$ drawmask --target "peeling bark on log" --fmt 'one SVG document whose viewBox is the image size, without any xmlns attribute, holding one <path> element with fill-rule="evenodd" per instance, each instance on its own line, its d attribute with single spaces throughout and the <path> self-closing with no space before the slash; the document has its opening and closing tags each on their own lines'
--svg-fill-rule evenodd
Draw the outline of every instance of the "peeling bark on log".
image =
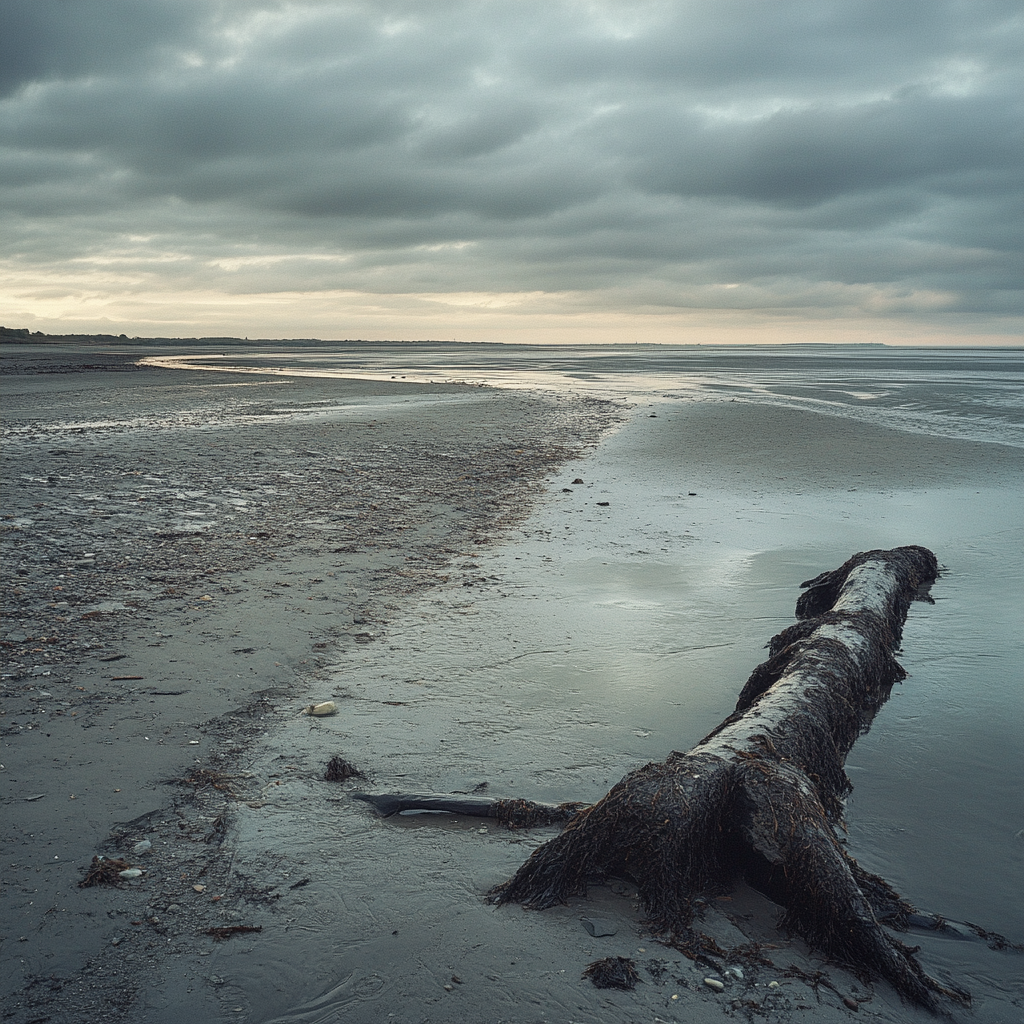
<svg viewBox="0 0 1024 1024">
<path fill-rule="evenodd" d="M 881 919 L 903 927 L 914 910 L 883 880 L 863 870 L 837 840 L 843 798 L 852 788 L 844 769 L 846 755 L 904 672 L 895 659 L 910 602 L 923 598 L 938 572 L 935 556 L 924 547 L 910 546 L 856 554 L 840 567 L 806 582 L 797 607 L 798 622 L 769 641 L 769 659 L 752 673 L 731 716 L 687 753 L 672 752 L 665 761 L 647 764 L 626 776 L 594 806 L 566 805 L 556 808 L 519 801 L 433 797 L 361 797 L 388 814 L 411 806 L 501 817 L 503 804 L 519 804 L 523 824 L 569 819 L 559 836 L 539 847 L 513 877 L 490 892 L 491 901 L 543 909 L 586 894 L 588 886 L 618 875 L 634 879 L 652 931 L 668 943 L 692 948 L 695 901 L 722 890 L 740 870 L 786 909 L 782 925 L 802 935 L 813 947 L 862 975 L 886 978 L 904 999 L 937 1010 L 939 995 L 964 1003 L 970 997 L 927 976 L 909 948 L 880 926 Z M 532 807 L 540 817 L 531 823 L 526 816 Z"/>
<path fill-rule="evenodd" d="M 845 852 L 835 833 L 850 784 L 844 770 L 845 757 L 903 672 L 895 659 L 909 605 L 937 576 L 936 556 L 922 547 L 856 554 L 841 567 L 807 582 L 796 612 L 801 621 L 771 640 L 769 660 L 754 672 L 740 695 L 736 711 L 688 753 L 673 752 L 664 762 L 651 763 L 626 776 L 600 802 L 576 815 L 559 836 L 537 849 L 513 877 L 492 891 L 492 901 L 545 908 L 586 893 L 588 884 L 621 874 L 635 880 L 652 929 L 672 940 L 690 931 L 696 897 L 719 891 L 738 866 L 758 876 L 787 911 L 783 922 L 828 956 L 861 972 L 886 978 L 905 999 L 935 1009 L 937 995 L 966 999 L 926 975 L 909 948 L 883 930 L 874 911 L 868 877 Z M 886 886 L 889 899 L 900 898 Z"/>
</svg>

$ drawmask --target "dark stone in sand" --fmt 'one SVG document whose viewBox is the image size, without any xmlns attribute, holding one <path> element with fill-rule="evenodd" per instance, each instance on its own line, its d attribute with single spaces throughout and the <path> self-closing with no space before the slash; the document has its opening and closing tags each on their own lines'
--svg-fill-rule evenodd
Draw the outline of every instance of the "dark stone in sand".
<svg viewBox="0 0 1024 1024">
<path fill-rule="evenodd" d="M 617 926 L 607 919 L 597 917 L 581 918 L 581 923 L 590 935 L 596 937 L 611 936 L 616 934 L 618 929 Z"/>
</svg>

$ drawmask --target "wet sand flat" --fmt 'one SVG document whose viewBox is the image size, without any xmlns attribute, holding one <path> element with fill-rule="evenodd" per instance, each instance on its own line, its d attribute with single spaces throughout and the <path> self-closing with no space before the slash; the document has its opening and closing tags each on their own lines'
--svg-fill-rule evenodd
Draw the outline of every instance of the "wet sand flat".
<svg viewBox="0 0 1024 1024">
<path fill-rule="evenodd" d="M 603 402 L 562 402 L 457 386 L 348 381 L 305 382 L 136 368 L 134 355 L 96 350 L 4 350 L 3 663 L 4 901 L 3 924 L 5 1019 L 88 1011 L 94 1019 L 130 1017 L 146 970 L 166 974 L 178 941 L 210 943 L 200 927 L 224 924 L 223 908 L 211 901 L 217 868 L 224 871 L 222 802 L 234 792 L 251 741 L 261 734 L 286 695 L 303 704 L 323 691 L 328 654 L 379 641 L 395 608 L 417 591 L 443 582 L 457 554 L 475 551 L 524 514 L 541 473 L 594 441 L 616 411 Z M 176 850 L 168 860 L 150 856 L 139 892 L 78 888 L 93 855 L 132 857 L 132 846 L 166 815 L 173 821 Z M 175 877 L 194 905 L 156 897 Z M 192 884 L 211 889 L 203 901 Z"/>
<path fill-rule="evenodd" d="M 906 631 L 904 662 L 911 673 L 851 754 L 850 850 L 922 908 L 1017 935 L 1022 907 L 1009 880 L 1020 877 L 1020 800 L 1013 768 L 1023 709 L 1003 674 L 1018 654 L 1019 637 L 985 625 L 992 600 L 1011 621 L 1019 608 L 1021 453 L 1008 448 L 888 431 L 801 411 L 669 402 L 635 409 L 629 424 L 550 478 L 548 496 L 508 543 L 480 553 L 476 586 L 445 589 L 416 600 L 393 624 L 387 645 L 354 652 L 332 668 L 341 714 L 315 725 L 287 721 L 265 746 L 261 772 L 302 745 L 318 761 L 342 751 L 369 776 L 349 785 L 384 791 L 485 792 L 550 800 L 596 800 L 628 770 L 694 744 L 727 714 L 768 637 L 792 621 L 799 583 L 862 549 L 912 543 L 934 546 L 945 567 L 932 605 L 915 605 Z M 778 936 L 773 907 L 743 885 L 706 915 L 705 928 L 726 947 L 763 942 L 774 967 L 737 961 L 745 977 L 728 976 L 729 961 L 698 965 L 645 936 L 631 886 L 595 887 L 587 898 L 543 913 L 486 907 L 480 896 L 508 875 L 549 832 L 505 833 L 477 820 L 376 819 L 359 805 L 335 801 L 317 781 L 288 776 L 272 806 L 239 811 L 237 856 L 256 874 L 269 872 L 287 837 L 305 837 L 285 864 L 312 878 L 287 951 L 254 944 L 244 953 L 226 950 L 236 981 L 225 984 L 225 1001 L 255 1011 L 249 992 L 262 994 L 257 1020 L 331 1020 L 328 1011 L 364 1019 L 457 1020 L 714 1020 L 744 1009 L 770 1019 L 845 1019 L 849 997 L 878 1020 L 931 1019 L 901 1004 L 884 985 L 869 985 L 812 957 L 799 941 Z M 975 1020 L 1006 1021 L 1022 997 L 1018 959 L 974 944 L 916 934 L 927 969 L 973 990 Z M 631 993 L 600 992 L 579 978 L 587 963 L 608 954 L 634 959 L 644 982 Z M 616 934 L 592 938 L 582 919 L 611 921 Z M 727 980 L 722 996 L 703 984 L 709 974 Z M 284 980 L 272 990 L 258 981 L 270 968 Z"/>
<path fill-rule="evenodd" d="M 516 480 L 544 482 L 544 492 L 519 492 L 528 516 L 487 514 L 439 548 L 428 537 L 419 555 L 435 552 L 429 581 L 418 581 L 405 530 L 394 539 L 388 573 L 375 575 L 366 550 L 337 554 L 336 579 L 314 568 L 326 553 L 300 515 L 280 515 L 296 538 L 222 574 L 237 618 L 208 619 L 214 600 L 154 615 L 152 627 L 216 654 L 209 671 L 227 657 L 266 674 L 271 651 L 295 650 L 244 703 L 236 686 L 224 708 L 160 722 L 181 743 L 174 770 L 193 779 L 173 799 L 159 780 L 122 816 L 86 831 L 67 881 L 35 889 L 82 901 L 66 912 L 94 945 L 86 973 L 66 955 L 57 985 L 40 982 L 59 954 L 45 924 L 26 943 L 19 992 L 25 1014 L 94 998 L 96 1019 L 117 1019 L 119 992 L 131 1020 L 176 1021 L 183 1002 L 205 1019 L 275 1021 L 709 1021 L 744 1012 L 766 1020 L 846 1020 L 844 996 L 881 1021 L 926 1020 L 891 994 L 819 961 L 798 941 L 777 934 L 774 907 L 743 885 L 707 912 L 705 927 L 725 948 L 762 941 L 771 965 L 739 959 L 696 964 L 645 935 L 631 885 L 596 886 L 586 898 L 544 913 L 486 906 L 482 894 L 509 875 L 549 831 L 505 832 L 481 820 L 418 816 L 381 820 L 347 795 L 354 789 L 473 792 L 554 800 L 596 800 L 627 770 L 693 744 L 728 713 L 769 637 L 791 621 L 800 582 L 864 549 L 919 542 L 935 549 L 944 568 L 932 606 L 915 605 L 905 635 L 903 662 L 911 673 L 851 753 L 850 847 L 920 907 L 1019 937 L 1022 811 L 1014 767 L 1024 712 L 1006 674 L 1020 663 L 1019 635 L 1005 625 L 1020 618 L 1022 455 L 1010 446 L 924 436 L 757 402 L 650 400 L 592 450 L 570 459 L 572 443 L 595 439 L 610 410 L 597 404 L 578 410 L 525 393 L 499 422 L 489 393 L 471 390 L 442 424 L 449 445 L 495 423 L 500 440 L 548 425 L 549 456 Z M 916 934 L 927 970 L 972 988 L 978 1021 L 1011 1020 L 1022 999 L 1018 960 L 977 945 Z M 113 851 L 150 836 L 149 875 L 119 890 L 70 890 L 77 870 L 114 827 Z M 580 976 L 587 963 L 610 954 L 632 958 L 642 979 L 633 992 L 598 990 Z M 338 784 L 323 781 L 324 764 L 338 755 L 366 776 Z M 111 708 L 103 727 L 121 721 L 155 735 L 130 702 Z M 28 921 L 32 863 L 19 849 L 22 921 Z M 318 720 L 300 714 L 306 702 L 335 699 L 338 714 Z M 210 925 L 260 928 L 218 943 L 201 932 Z M 465 496 L 430 521 L 448 538 Z M 142 634 L 101 649 L 143 658 Z M 302 603 L 324 604 L 314 631 Z M 721 994 L 703 983 L 709 974 L 726 984 Z M 323 488 L 307 516 L 322 517 Z"/>
</svg>

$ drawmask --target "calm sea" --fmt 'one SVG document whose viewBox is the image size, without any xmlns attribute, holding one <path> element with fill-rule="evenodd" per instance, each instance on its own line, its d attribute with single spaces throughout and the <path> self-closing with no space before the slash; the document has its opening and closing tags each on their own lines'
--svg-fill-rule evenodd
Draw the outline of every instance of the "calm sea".
<svg viewBox="0 0 1024 1024">
<path fill-rule="evenodd" d="M 461 381 L 506 387 L 555 389 L 638 399 L 651 395 L 692 398 L 734 397 L 852 417 L 879 425 L 955 438 L 966 437 L 1024 447 L 1024 348 L 963 349 L 817 345 L 773 346 L 608 346 L 574 347 L 362 342 L 323 345 L 316 350 L 224 357 L 226 365 L 299 370 L 314 375 L 351 375 L 414 380 Z"/>
</svg>

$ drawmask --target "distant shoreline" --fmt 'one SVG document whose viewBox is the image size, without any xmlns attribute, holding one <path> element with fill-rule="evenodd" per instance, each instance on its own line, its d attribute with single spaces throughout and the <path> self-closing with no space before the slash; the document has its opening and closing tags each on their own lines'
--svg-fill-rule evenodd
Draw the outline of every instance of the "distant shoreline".
<svg viewBox="0 0 1024 1024">
<path fill-rule="evenodd" d="M 249 338 L 227 337 L 149 337 L 106 334 L 78 334 L 54 335 L 43 332 L 33 332 L 26 328 L 12 328 L 0 326 L 0 345 L 107 345 L 153 347 L 184 346 L 222 347 L 283 346 L 299 348 L 339 345 L 383 345 L 438 346 L 505 348 L 551 349 L 588 347 L 611 348 L 621 343 L 596 342 L 591 346 L 581 346 L 577 343 L 555 344 L 520 344 L 482 340 L 462 341 L 451 339 L 391 339 Z M 693 348 L 698 349 L 736 349 L 748 347 L 796 349 L 856 349 L 943 348 L 947 346 L 895 346 L 882 342 L 777 342 L 754 346 L 744 343 L 718 345 L 697 343 L 621 342 L 631 349 Z M 1003 350 L 1024 346 L 971 346 L 980 350 L 989 348 Z"/>
<path fill-rule="evenodd" d="M 0 344 L 77 345 L 162 346 L 249 346 L 282 345 L 299 347 L 344 344 L 423 344 L 436 345 L 491 344 L 478 342 L 457 342 L 450 340 L 438 341 L 426 339 L 406 340 L 399 339 L 376 341 L 365 339 L 330 340 L 311 338 L 289 339 L 255 339 L 231 337 L 172 338 L 166 337 L 130 337 L 126 335 L 90 334 L 52 335 L 25 330 L 0 327 Z"/>
</svg>

